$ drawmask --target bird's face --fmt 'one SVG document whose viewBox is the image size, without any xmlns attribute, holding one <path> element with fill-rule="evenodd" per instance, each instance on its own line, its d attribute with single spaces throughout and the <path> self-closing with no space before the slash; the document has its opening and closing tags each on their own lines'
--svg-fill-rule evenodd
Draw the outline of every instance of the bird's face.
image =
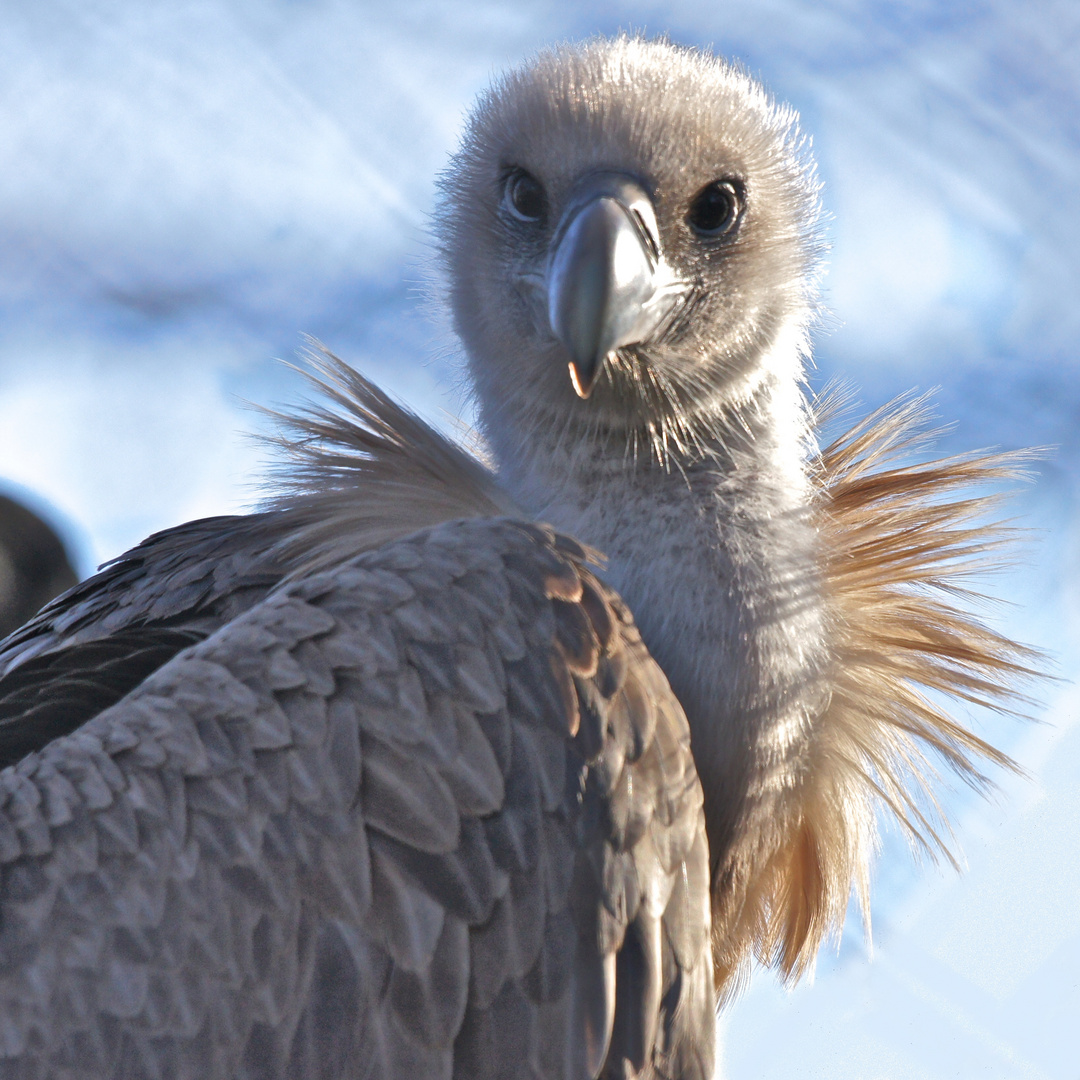
<svg viewBox="0 0 1080 1080">
<path fill-rule="evenodd" d="M 791 114 L 776 108 L 750 79 L 711 57 L 656 42 L 622 39 L 552 52 L 501 82 L 482 99 L 446 179 L 440 225 L 457 327 L 466 345 L 482 413 L 528 429 L 540 424 L 591 431 L 641 433 L 655 449 L 689 443 L 719 412 L 751 394 L 778 357 L 798 356 L 811 307 L 817 248 L 817 200 L 812 168 L 801 151 Z"/>
</svg>

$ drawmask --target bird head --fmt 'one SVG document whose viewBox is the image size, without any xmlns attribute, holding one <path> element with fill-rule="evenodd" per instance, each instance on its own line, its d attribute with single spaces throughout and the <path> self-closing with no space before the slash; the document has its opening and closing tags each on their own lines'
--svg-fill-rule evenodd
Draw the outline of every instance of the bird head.
<svg viewBox="0 0 1080 1080">
<path fill-rule="evenodd" d="M 553 49 L 505 77 L 481 98 L 444 180 L 438 222 L 456 326 L 466 348 L 483 422 L 528 433 L 540 426 L 644 434 L 652 447 L 689 444 L 727 409 L 748 399 L 776 366 L 798 364 L 813 306 L 819 246 L 817 184 L 792 112 L 774 104 L 760 87 L 737 68 L 706 54 L 661 42 L 624 37 Z"/>
</svg>

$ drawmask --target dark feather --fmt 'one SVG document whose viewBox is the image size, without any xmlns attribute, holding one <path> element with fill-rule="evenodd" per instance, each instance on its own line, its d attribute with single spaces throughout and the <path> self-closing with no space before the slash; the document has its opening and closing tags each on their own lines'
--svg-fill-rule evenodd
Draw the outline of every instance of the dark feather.
<svg viewBox="0 0 1080 1080">
<path fill-rule="evenodd" d="M 176 654 L 206 637 L 205 632 L 181 627 L 140 627 L 122 630 L 108 638 L 78 644 L 28 660 L 0 681 L 0 767 L 12 764 L 61 736 L 71 733 L 94 716 L 115 703 Z"/>
</svg>

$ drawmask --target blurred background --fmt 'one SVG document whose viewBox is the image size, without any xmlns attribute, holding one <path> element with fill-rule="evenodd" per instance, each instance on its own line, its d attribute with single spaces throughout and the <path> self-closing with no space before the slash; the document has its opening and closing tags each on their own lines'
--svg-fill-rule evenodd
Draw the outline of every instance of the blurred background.
<svg viewBox="0 0 1080 1080">
<path fill-rule="evenodd" d="M 747 1078 L 1075 1077 L 1080 955 L 1080 730 L 1077 725 L 1078 487 L 1080 480 L 1080 6 L 1073 1 L 678 0 L 661 3 L 347 3 L 342 0 L 175 0 L 167 5 L 111 0 L 4 0 L 0 31 L 0 493 L 20 500 L 57 529 L 80 575 L 154 531 L 193 517 L 242 509 L 256 500 L 263 451 L 248 435 L 264 423 L 242 403 L 287 404 L 303 392 L 296 376 L 271 358 L 290 358 L 310 332 L 437 424 L 465 410 L 452 334 L 429 300 L 428 231 L 437 175 L 456 143 L 465 109 L 494 73 L 553 41 L 636 28 L 732 55 L 801 113 L 816 150 L 834 223 L 825 297 L 834 316 L 818 338 L 815 386 L 840 377 L 868 408 L 912 387 L 936 388 L 946 450 L 1051 445 L 1011 510 L 1034 534 L 1015 569 L 992 585 L 1009 602 L 987 613 L 996 624 L 1052 653 L 1061 682 L 1045 688 L 1036 726 L 982 716 L 972 722 L 1019 759 L 1030 778 L 1000 777 L 1001 793 L 989 803 L 961 791 L 950 802 L 968 865 L 964 875 L 911 859 L 902 838 L 887 833 L 875 884 L 872 956 L 857 917 L 821 960 L 815 982 L 786 992 L 764 971 L 721 1020 L 723 1077 Z"/>
</svg>

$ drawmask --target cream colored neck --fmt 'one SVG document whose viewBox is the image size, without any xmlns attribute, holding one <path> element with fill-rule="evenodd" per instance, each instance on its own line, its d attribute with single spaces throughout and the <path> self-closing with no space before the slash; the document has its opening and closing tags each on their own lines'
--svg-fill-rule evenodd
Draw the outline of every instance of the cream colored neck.
<svg viewBox="0 0 1080 1080">
<path fill-rule="evenodd" d="M 738 822 L 748 815 L 783 815 L 782 802 L 802 759 L 812 711 L 819 707 L 826 650 L 815 530 L 810 517 L 810 485 L 806 474 L 807 428 L 803 397 L 795 378 L 767 380 L 721 423 L 706 451 L 661 465 L 567 439 L 530 430 L 527 448 L 497 434 L 492 439 L 502 482 L 522 508 L 600 550 L 609 558 L 604 576 L 627 600 L 649 648 L 663 667 L 690 720 L 694 752 L 705 791 L 714 869 L 721 870 Z"/>
</svg>

